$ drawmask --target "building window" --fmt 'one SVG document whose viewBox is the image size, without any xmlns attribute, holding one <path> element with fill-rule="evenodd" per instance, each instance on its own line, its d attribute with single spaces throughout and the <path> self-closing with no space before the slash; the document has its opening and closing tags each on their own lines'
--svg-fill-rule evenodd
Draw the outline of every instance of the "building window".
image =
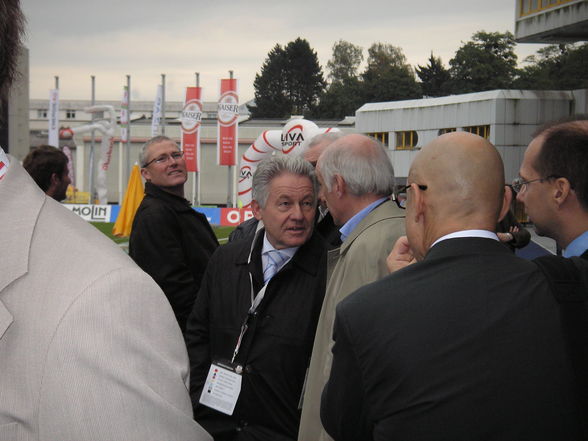
<svg viewBox="0 0 588 441">
<path fill-rule="evenodd" d="M 376 132 L 372 133 L 367 133 L 367 135 L 376 139 L 381 142 L 384 146 L 388 146 L 389 137 L 389 133 L 387 132 Z"/>
<path fill-rule="evenodd" d="M 403 131 L 399 132 L 396 132 L 396 150 L 412 150 L 417 145 L 418 141 L 418 136 L 416 131 Z"/>
<path fill-rule="evenodd" d="M 479 125 L 481 126 L 476 126 L 464 127 L 463 130 L 470 133 L 475 134 L 482 137 L 486 139 L 489 139 L 490 135 L 490 126 L 488 125 Z"/>
<path fill-rule="evenodd" d="M 47 119 L 48 115 L 48 110 L 46 109 L 38 109 L 37 112 L 37 118 L 42 119 Z"/>
<path fill-rule="evenodd" d="M 575 0 L 520 0 L 520 17 L 543 11 L 547 9 L 562 5 L 570 2 Z"/>
<path fill-rule="evenodd" d="M 440 136 L 447 133 L 455 132 L 456 130 L 456 128 L 443 128 L 438 131 L 438 136 Z"/>
<path fill-rule="evenodd" d="M 67 109 L 69 110 L 66 110 L 66 119 L 75 119 L 76 115 L 76 111 L 71 109 Z"/>
</svg>

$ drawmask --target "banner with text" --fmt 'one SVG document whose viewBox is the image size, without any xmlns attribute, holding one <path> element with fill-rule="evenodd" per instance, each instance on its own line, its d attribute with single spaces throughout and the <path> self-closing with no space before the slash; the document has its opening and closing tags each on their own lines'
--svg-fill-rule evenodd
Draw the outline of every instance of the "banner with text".
<svg viewBox="0 0 588 441">
<path fill-rule="evenodd" d="M 151 136 L 154 137 L 160 134 L 160 130 L 162 114 L 163 89 L 163 85 L 158 85 L 155 99 L 153 108 L 152 119 Z"/>
<path fill-rule="evenodd" d="M 217 116 L 218 120 L 217 127 L 217 164 L 227 166 L 235 166 L 237 162 L 238 130 L 239 103 L 237 91 L 237 79 L 221 79 L 220 98 L 218 103 Z"/>
<path fill-rule="evenodd" d="M 122 143 L 128 143 L 129 139 L 129 129 L 128 131 L 129 125 L 129 93 L 128 86 L 124 86 L 123 97 L 121 103 L 120 119 L 121 135 L 120 139 Z"/>
<path fill-rule="evenodd" d="M 182 148 L 188 172 L 199 172 L 200 158 L 200 128 L 202 116 L 201 87 L 187 87 L 185 104 L 181 114 Z"/>
<path fill-rule="evenodd" d="M 48 135 L 48 144 L 55 147 L 59 148 L 59 89 L 51 89 L 50 92 L 48 122 L 49 120 Z"/>
</svg>

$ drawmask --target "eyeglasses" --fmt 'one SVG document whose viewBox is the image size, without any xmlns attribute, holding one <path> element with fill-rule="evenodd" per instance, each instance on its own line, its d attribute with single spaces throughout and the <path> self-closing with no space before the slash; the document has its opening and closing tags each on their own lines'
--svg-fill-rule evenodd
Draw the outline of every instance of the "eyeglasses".
<svg viewBox="0 0 588 441">
<path fill-rule="evenodd" d="M 407 194 L 407 190 L 413 185 L 411 184 L 407 185 L 406 185 L 399 188 L 397 194 L 395 198 L 396 203 L 399 208 L 404 209 L 406 208 Z M 428 186 L 426 185 L 420 184 L 416 184 L 419 189 L 423 191 L 427 190 Z"/>
<path fill-rule="evenodd" d="M 166 163 L 168 162 L 170 158 L 175 162 L 183 157 L 184 153 L 183 151 L 178 151 L 170 154 L 164 154 L 162 155 L 157 157 L 143 165 L 143 168 L 145 168 L 151 164 L 153 163 L 160 164 Z"/>
<path fill-rule="evenodd" d="M 549 175 L 549 176 L 525 181 L 522 177 L 515 178 L 512 183 L 512 189 L 517 193 L 521 192 L 528 184 L 535 182 L 542 182 L 547 180 L 554 179 L 558 178 L 558 176 L 553 175 Z"/>
</svg>

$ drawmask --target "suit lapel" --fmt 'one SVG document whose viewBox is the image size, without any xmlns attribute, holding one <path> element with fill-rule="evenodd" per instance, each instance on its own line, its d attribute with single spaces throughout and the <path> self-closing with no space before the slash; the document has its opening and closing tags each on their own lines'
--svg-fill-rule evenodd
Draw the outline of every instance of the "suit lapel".
<svg viewBox="0 0 588 441">
<path fill-rule="evenodd" d="M 4 178 L 0 183 L 0 224 L 4 233 L 0 233 L 0 255 L 2 255 L 2 271 L 0 271 L 0 295 L 5 288 L 28 271 L 29 256 L 34 229 L 41 209 L 46 200 L 46 196 L 38 187 L 14 157 L 10 157 L 10 166 Z M 46 258 L 50 258 L 50 249 Z"/>
<path fill-rule="evenodd" d="M 13 317 L 12 315 L 0 300 L 0 340 L 3 338 L 4 334 L 13 321 Z"/>
</svg>

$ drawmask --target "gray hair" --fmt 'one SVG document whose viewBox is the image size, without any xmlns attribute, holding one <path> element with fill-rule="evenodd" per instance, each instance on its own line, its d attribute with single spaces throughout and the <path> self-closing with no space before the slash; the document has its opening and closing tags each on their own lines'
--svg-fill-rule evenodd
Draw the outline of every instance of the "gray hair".
<svg viewBox="0 0 588 441">
<path fill-rule="evenodd" d="M 333 132 L 328 132 L 319 134 L 312 137 L 308 145 L 308 149 L 311 149 L 317 145 L 325 141 L 330 141 L 329 144 L 343 137 L 345 133 L 338 131 Z"/>
<path fill-rule="evenodd" d="M 169 141 L 177 145 L 178 151 L 180 148 L 175 141 L 166 136 L 160 135 L 152 138 L 147 141 L 141 148 L 139 155 L 139 162 L 141 167 L 144 167 L 147 162 L 147 153 L 150 146 L 163 142 Z"/>
<path fill-rule="evenodd" d="M 265 207 L 269 193 L 269 185 L 273 179 L 285 173 L 308 177 L 312 181 L 314 201 L 317 201 L 318 189 L 318 182 L 312 165 L 299 156 L 287 155 L 276 155 L 263 160 L 259 164 L 253 175 L 252 184 L 252 199 L 256 201 L 263 208 Z"/>
<path fill-rule="evenodd" d="M 337 146 L 331 144 L 320 157 L 320 172 L 327 190 L 331 191 L 335 175 L 341 176 L 345 182 L 348 190 L 352 195 L 359 196 L 366 194 L 375 194 L 381 196 L 388 196 L 393 194 L 395 180 L 393 166 L 383 145 L 376 139 L 364 136 L 365 142 L 359 144 L 344 140 L 337 142 Z"/>
</svg>

